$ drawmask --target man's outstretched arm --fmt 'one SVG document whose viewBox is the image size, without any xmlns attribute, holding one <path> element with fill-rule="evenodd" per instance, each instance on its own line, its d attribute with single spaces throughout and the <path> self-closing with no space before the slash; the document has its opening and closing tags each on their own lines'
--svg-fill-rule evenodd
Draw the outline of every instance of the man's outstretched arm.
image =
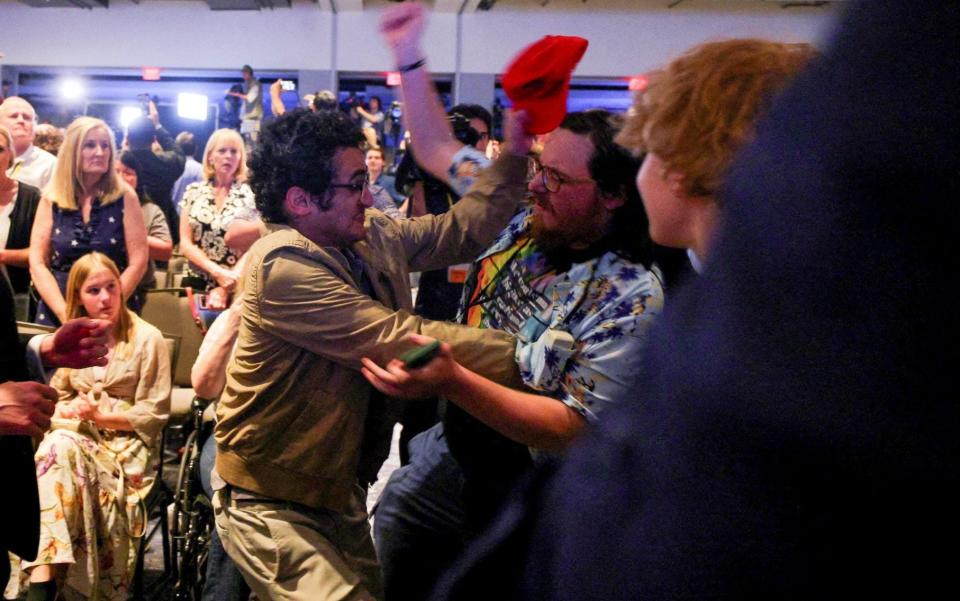
<svg viewBox="0 0 960 601">
<path fill-rule="evenodd" d="M 407 2 L 391 8 L 383 13 L 380 26 L 381 32 L 393 53 L 397 68 L 401 73 L 401 92 L 404 103 L 404 125 L 410 131 L 413 151 L 418 164 L 436 178 L 450 184 L 449 168 L 455 155 L 464 145 L 455 138 L 426 66 L 421 41 L 426 21 L 423 6 L 417 2 Z"/>
</svg>

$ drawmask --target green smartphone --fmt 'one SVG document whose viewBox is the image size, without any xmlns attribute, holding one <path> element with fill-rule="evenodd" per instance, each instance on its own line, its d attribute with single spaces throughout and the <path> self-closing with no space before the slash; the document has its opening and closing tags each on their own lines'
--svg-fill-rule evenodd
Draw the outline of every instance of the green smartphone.
<svg viewBox="0 0 960 601">
<path fill-rule="evenodd" d="M 399 358 L 405 365 L 406 368 L 413 369 L 424 366 L 439 352 L 440 346 L 440 341 L 434 340 L 428 344 L 416 347 L 402 354 Z"/>
</svg>

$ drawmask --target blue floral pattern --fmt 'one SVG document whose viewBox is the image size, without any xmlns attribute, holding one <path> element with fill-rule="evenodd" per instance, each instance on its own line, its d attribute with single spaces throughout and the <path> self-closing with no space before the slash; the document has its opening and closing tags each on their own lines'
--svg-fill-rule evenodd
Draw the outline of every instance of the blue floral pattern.
<svg viewBox="0 0 960 601">
<path fill-rule="evenodd" d="M 662 310 L 664 297 L 662 279 L 658 269 L 649 270 L 614 253 L 609 252 L 586 262 L 573 264 L 569 270 L 545 281 L 545 287 L 538 291 L 546 301 L 532 315 L 539 325 L 537 336 L 528 337 L 519 332 L 515 356 L 526 385 L 564 403 L 591 421 L 609 404 L 626 397 L 639 376 L 643 351 L 651 325 Z M 461 319 L 465 317 L 467 301 L 475 294 L 469 283 L 476 283 L 484 259 L 529 242 L 530 209 L 525 209 L 514 218 L 468 275 Z M 507 293 L 497 287 L 493 296 L 502 296 Z M 479 327 L 489 327 L 493 324 L 479 323 Z M 538 262 L 532 255 L 527 261 Z"/>
</svg>

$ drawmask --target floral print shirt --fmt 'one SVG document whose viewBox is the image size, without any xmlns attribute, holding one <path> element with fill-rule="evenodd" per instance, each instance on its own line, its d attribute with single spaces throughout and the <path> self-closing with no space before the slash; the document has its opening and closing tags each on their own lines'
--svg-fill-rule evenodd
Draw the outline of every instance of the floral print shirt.
<svg viewBox="0 0 960 601">
<path fill-rule="evenodd" d="M 491 247 L 473 266 L 467 278 L 459 321 L 477 327 L 497 327 L 518 336 L 516 358 L 524 381 L 529 387 L 559 400 L 591 421 L 609 404 L 627 396 L 639 373 L 643 350 L 651 324 L 662 310 L 664 297 L 662 279 L 657 269 L 649 270 L 612 252 L 574 265 L 564 273 L 551 272 L 543 255 L 530 240 L 529 231 L 532 209 L 525 209 L 512 220 Z"/>
<path fill-rule="evenodd" d="M 193 241 L 213 262 L 231 269 L 241 257 L 226 245 L 224 237 L 229 225 L 237 218 L 248 219 L 251 213 L 256 211 L 253 192 L 247 184 L 236 182 L 231 186 L 228 195 L 220 209 L 216 208 L 213 185 L 209 182 L 198 182 L 188 186 L 180 203 L 181 215 L 188 215 Z M 216 285 L 212 277 L 196 265 L 190 264 L 189 275 L 206 279 L 209 288 Z"/>
</svg>

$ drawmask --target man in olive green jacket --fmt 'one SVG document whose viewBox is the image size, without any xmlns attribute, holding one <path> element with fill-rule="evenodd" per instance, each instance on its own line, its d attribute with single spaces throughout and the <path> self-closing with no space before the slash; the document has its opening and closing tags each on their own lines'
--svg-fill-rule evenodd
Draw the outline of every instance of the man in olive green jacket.
<svg viewBox="0 0 960 601">
<path fill-rule="evenodd" d="M 515 340 L 505 333 L 425 320 L 413 314 L 408 273 L 474 260 L 506 225 L 524 196 L 528 139 L 518 134 L 512 150 L 478 179 L 473 189 L 445 215 L 395 221 L 370 208 L 359 130 L 340 113 L 294 111 L 268 126 L 251 160 L 253 190 L 270 232 L 250 249 L 244 277 L 245 296 L 235 358 L 229 367 L 226 387 L 217 409 L 217 471 L 226 484 L 215 497 L 217 526 L 225 548 L 259 598 L 309 599 L 382 598 L 382 586 L 365 510 L 365 485 L 372 481 L 384 457 L 396 413 L 389 400 L 378 398 L 359 371 L 361 356 L 383 363 L 413 346 L 405 339 L 413 332 L 450 342 L 459 360 L 481 374 L 511 387 L 521 385 L 514 357 Z"/>
</svg>

